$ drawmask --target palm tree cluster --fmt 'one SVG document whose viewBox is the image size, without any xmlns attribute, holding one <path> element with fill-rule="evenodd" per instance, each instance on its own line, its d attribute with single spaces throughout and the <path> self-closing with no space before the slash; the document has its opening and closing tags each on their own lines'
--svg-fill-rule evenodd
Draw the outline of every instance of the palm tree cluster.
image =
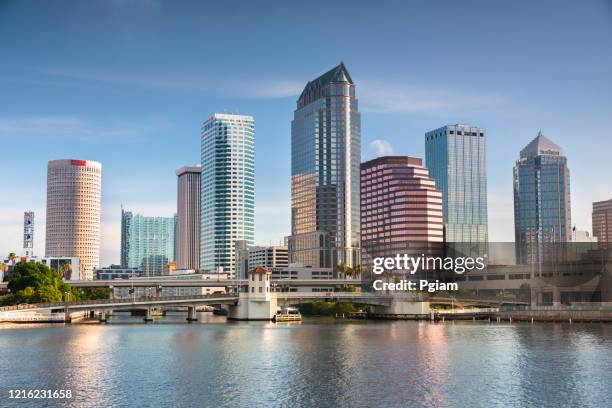
<svg viewBox="0 0 612 408">
<path fill-rule="evenodd" d="M 336 266 L 336 272 L 337 272 L 343 275 L 343 277 L 357 277 L 361 275 L 362 271 L 362 266 L 360 265 L 356 265 L 355 267 L 351 267 L 345 263 L 343 262 Z"/>
</svg>

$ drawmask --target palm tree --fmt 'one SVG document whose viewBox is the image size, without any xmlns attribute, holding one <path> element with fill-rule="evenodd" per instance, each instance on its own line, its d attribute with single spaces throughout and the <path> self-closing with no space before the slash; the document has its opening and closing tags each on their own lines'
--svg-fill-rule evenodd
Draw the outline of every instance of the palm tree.
<svg viewBox="0 0 612 408">
<path fill-rule="evenodd" d="M 362 273 L 362 269 L 363 269 L 361 265 L 356 265 L 353 269 L 353 275 L 354 273 L 355 277 L 359 277 Z"/>
<path fill-rule="evenodd" d="M 336 272 L 346 275 L 348 268 L 349 268 L 347 264 L 343 262 L 342 262 L 336 266 Z"/>
<path fill-rule="evenodd" d="M 61 279 L 65 280 L 69 280 L 71 279 L 72 271 L 72 266 L 70 262 L 64 261 L 60 266 L 60 275 Z"/>
</svg>

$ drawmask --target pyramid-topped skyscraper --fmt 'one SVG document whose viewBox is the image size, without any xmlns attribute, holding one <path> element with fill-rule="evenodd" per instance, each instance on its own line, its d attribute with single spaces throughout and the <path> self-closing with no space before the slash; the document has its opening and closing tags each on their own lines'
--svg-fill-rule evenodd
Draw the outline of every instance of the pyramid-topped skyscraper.
<svg viewBox="0 0 612 408">
<path fill-rule="evenodd" d="M 529 158 L 534 157 L 539 155 L 554 156 L 560 156 L 564 154 L 562 148 L 557 145 L 548 138 L 540 131 L 539 131 L 537 136 L 523 149 L 521 150 L 520 155 L 521 158 Z"/>
<path fill-rule="evenodd" d="M 563 150 L 540 131 L 536 137 L 520 152 L 520 157 L 515 164 L 513 173 L 514 193 L 515 237 L 517 262 L 524 264 L 540 264 L 556 258 L 561 243 L 571 241 L 571 218 L 570 173 L 567 164 L 567 159 L 563 154 Z"/>
<path fill-rule="evenodd" d="M 361 148 L 360 117 L 355 90 L 355 85 L 344 64 L 340 64 L 317 78 L 308 82 L 298 100 L 292 123 L 292 161 L 291 186 L 292 234 L 289 240 L 289 255 L 291 263 L 300 263 L 306 266 L 333 268 L 342 263 L 352 266 L 360 263 L 360 166 Z"/>
</svg>

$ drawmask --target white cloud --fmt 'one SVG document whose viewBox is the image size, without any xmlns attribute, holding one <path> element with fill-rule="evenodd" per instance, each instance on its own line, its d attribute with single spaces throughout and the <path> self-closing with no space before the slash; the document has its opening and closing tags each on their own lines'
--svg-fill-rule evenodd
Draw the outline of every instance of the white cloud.
<svg viewBox="0 0 612 408">
<path fill-rule="evenodd" d="M 392 155 L 393 153 L 393 149 L 391 145 L 388 141 L 380 139 L 376 139 L 369 143 L 368 151 L 365 158 L 374 158 L 383 156 Z"/>
<path fill-rule="evenodd" d="M 20 68 L 20 71 L 29 71 L 36 74 L 36 79 L 11 78 L 5 75 L 0 80 L 6 82 L 30 82 L 38 84 L 51 85 L 63 87 L 84 86 L 98 87 L 112 85 L 127 86 L 168 91 L 185 92 L 212 93 L 234 98 L 259 99 L 282 98 L 299 95 L 305 83 L 301 81 L 287 79 L 257 78 L 222 77 L 208 78 L 201 75 L 178 75 L 172 76 L 153 73 L 109 72 L 98 71 L 94 69 L 82 72 L 45 69 L 46 70 Z"/>
<path fill-rule="evenodd" d="M 0 138 L 11 138 L 15 141 L 19 138 L 65 140 L 84 142 L 102 142 L 107 143 L 111 140 L 116 143 L 143 141 L 149 138 L 151 134 L 169 126 L 167 121 L 159 117 L 148 118 L 132 123 L 115 123 L 109 122 L 99 123 L 72 116 L 16 116 L 12 117 L 0 117 Z"/>
<path fill-rule="evenodd" d="M 359 98 L 363 107 L 363 111 L 377 113 L 413 113 L 445 115 L 451 113 L 458 114 L 471 111 L 496 107 L 506 102 L 505 98 L 498 95 L 465 90 L 433 88 L 397 83 L 390 83 L 366 80 L 358 83 Z"/>
</svg>

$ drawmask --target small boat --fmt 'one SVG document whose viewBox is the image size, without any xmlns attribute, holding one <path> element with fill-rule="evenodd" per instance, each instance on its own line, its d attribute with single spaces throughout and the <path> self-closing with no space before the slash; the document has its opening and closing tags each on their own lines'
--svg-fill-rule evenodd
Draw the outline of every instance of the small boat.
<svg viewBox="0 0 612 408">
<path fill-rule="evenodd" d="M 279 308 L 273 318 L 273 322 L 284 322 L 301 321 L 302 317 L 298 309 L 290 307 L 284 308 Z"/>
<path fill-rule="evenodd" d="M 218 315 L 227 316 L 228 314 L 228 313 L 227 309 L 220 307 L 215 307 L 212 312 L 214 315 Z"/>
</svg>

